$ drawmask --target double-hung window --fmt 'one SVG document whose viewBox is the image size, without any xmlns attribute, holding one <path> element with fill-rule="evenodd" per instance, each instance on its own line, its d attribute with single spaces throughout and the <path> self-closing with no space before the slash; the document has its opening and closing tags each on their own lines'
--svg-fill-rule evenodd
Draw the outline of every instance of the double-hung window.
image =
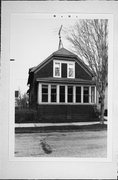
<svg viewBox="0 0 118 180">
<path fill-rule="evenodd" d="M 78 85 L 76 88 L 76 102 L 79 103 L 81 102 L 81 86 L 79 87 Z"/>
<path fill-rule="evenodd" d="M 73 102 L 73 86 L 68 86 L 68 102 L 71 103 Z"/>
<path fill-rule="evenodd" d="M 61 77 L 61 63 L 59 62 L 55 62 L 54 65 L 54 77 Z"/>
<path fill-rule="evenodd" d="M 60 86 L 60 102 L 63 103 L 65 102 L 65 86 Z"/>
<path fill-rule="evenodd" d="M 57 100 L 57 86 L 55 85 L 51 85 L 51 102 L 56 102 Z"/>
<path fill-rule="evenodd" d="M 71 62 L 65 61 L 54 60 L 53 66 L 54 64 L 53 71 L 53 75 L 54 77 L 63 78 L 75 78 L 75 62 Z"/>
<path fill-rule="evenodd" d="M 89 103 L 89 87 L 84 87 L 83 98 L 83 102 L 85 103 Z"/>
<path fill-rule="evenodd" d="M 48 102 L 48 85 L 42 85 L 42 102 Z"/>
<path fill-rule="evenodd" d="M 68 63 L 68 78 L 74 78 L 74 76 L 75 68 L 74 63 Z"/>
</svg>

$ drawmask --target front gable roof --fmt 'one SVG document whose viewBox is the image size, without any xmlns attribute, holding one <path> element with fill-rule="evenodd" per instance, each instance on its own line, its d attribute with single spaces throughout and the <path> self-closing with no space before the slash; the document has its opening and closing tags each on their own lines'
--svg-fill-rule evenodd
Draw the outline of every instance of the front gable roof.
<svg viewBox="0 0 118 180">
<path fill-rule="evenodd" d="M 92 72 L 91 71 L 85 63 L 75 54 L 71 52 L 64 48 L 62 48 L 58 50 L 53 53 L 42 62 L 37 66 L 33 67 L 30 71 L 30 72 L 34 72 L 35 73 L 36 72 L 43 67 L 46 63 L 51 62 L 49 61 L 53 59 L 51 58 L 58 57 L 63 57 L 74 58 L 75 61 L 85 70 L 89 73 L 89 75 L 93 76 L 92 75 Z M 69 58 L 68 61 L 70 60 Z"/>
<path fill-rule="evenodd" d="M 70 56 L 68 57 L 73 57 L 77 56 L 73 53 L 64 48 L 62 48 L 58 50 L 53 53 L 54 56 L 68 56 L 66 57 Z"/>
</svg>

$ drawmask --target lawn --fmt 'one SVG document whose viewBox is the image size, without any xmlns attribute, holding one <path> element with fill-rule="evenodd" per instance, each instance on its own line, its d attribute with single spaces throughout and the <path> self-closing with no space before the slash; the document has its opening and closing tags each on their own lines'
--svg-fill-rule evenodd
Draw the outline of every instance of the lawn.
<svg viewBox="0 0 118 180">
<path fill-rule="evenodd" d="M 55 131 L 46 131 L 30 133 L 16 133 L 15 136 L 15 156 L 18 157 L 74 157 L 89 158 L 93 157 L 97 158 L 102 157 L 106 157 L 107 155 L 107 130 L 105 129 L 97 130 L 90 130 L 92 129 L 86 130 L 80 130 L 76 129 L 76 130 L 65 130 L 59 131 L 61 130 Z M 46 143 L 48 143 L 52 149 L 52 153 L 48 154 L 44 152 L 40 143 L 41 138 L 42 139 L 44 138 L 46 139 Z"/>
</svg>

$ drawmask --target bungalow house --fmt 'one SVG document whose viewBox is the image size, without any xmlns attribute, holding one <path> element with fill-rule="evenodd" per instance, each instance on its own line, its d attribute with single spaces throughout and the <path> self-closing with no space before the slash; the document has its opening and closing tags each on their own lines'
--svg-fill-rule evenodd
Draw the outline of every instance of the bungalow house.
<svg viewBox="0 0 118 180">
<path fill-rule="evenodd" d="M 95 112 L 96 100 L 96 86 L 93 77 L 92 73 L 88 67 L 81 60 L 78 56 L 73 53 L 62 47 L 55 52 L 50 55 L 50 56 L 37 66 L 29 69 L 29 76 L 28 80 L 29 90 L 28 89 L 29 97 L 29 103 L 30 107 L 38 109 L 37 110 L 38 117 L 40 122 L 70 122 L 89 121 L 93 121 L 97 120 Z"/>
</svg>

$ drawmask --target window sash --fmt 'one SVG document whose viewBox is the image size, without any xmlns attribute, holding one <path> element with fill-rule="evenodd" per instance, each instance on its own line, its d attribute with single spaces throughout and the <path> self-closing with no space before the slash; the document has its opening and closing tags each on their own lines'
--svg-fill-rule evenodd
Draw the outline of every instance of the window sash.
<svg viewBox="0 0 118 180">
<path fill-rule="evenodd" d="M 91 87 L 91 103 L 95 103 L 95 87 Z"/>
<path fill-rule="evenodd" d="M 51 102 L 57 102 L 57 86 L 55 85 L 51 85 Z"/>
<path fill-rule="evenodd" d="M 48 85 L 42 85 L 42 102 L 48 102 Z"/>
<path fill-rule="evenodd" d="M 61 77 L 61 63 L 59 62 L 55 62 L 54 65 L 54 77 Z"/>
<path fill-rule="evenodd" d="M 75 78 L 75 62 L 72 61 L 72 62 L 55 60 L 53 62 L 53 76 L 56 77 L 62 77 L 63 73 L 60 71 L 64 70 L 62 68 L 62 64 L 67 64 L 67 78 Z M 64 76 L 66 76 L 65 73 Z"/>
<path fill-rule="evenodd" d="M 89 103 L 89 87 L 85 87 L 84 85 L 83 94 L 83 103 Z"/>
<path fill-rule="evenodd" d="M 76 103 L 81 103 L 81 86 L 76 86 Z"/>
<path fill-rule="evenodd" d="M 59 102 L 64 103 L 65 101 L 65 86 L 60 86 L 59 101 L 60 100 Z"/>
<path fill-rule="evenodd" d="M 68 102 L 71 103 L 73 102 L 73 86 L 68 86 Z"/>
<path fill-rule="evenodd" d="M 74 64 L 68 64 L 68 78 L 74 78 Z"/>
</svg>

